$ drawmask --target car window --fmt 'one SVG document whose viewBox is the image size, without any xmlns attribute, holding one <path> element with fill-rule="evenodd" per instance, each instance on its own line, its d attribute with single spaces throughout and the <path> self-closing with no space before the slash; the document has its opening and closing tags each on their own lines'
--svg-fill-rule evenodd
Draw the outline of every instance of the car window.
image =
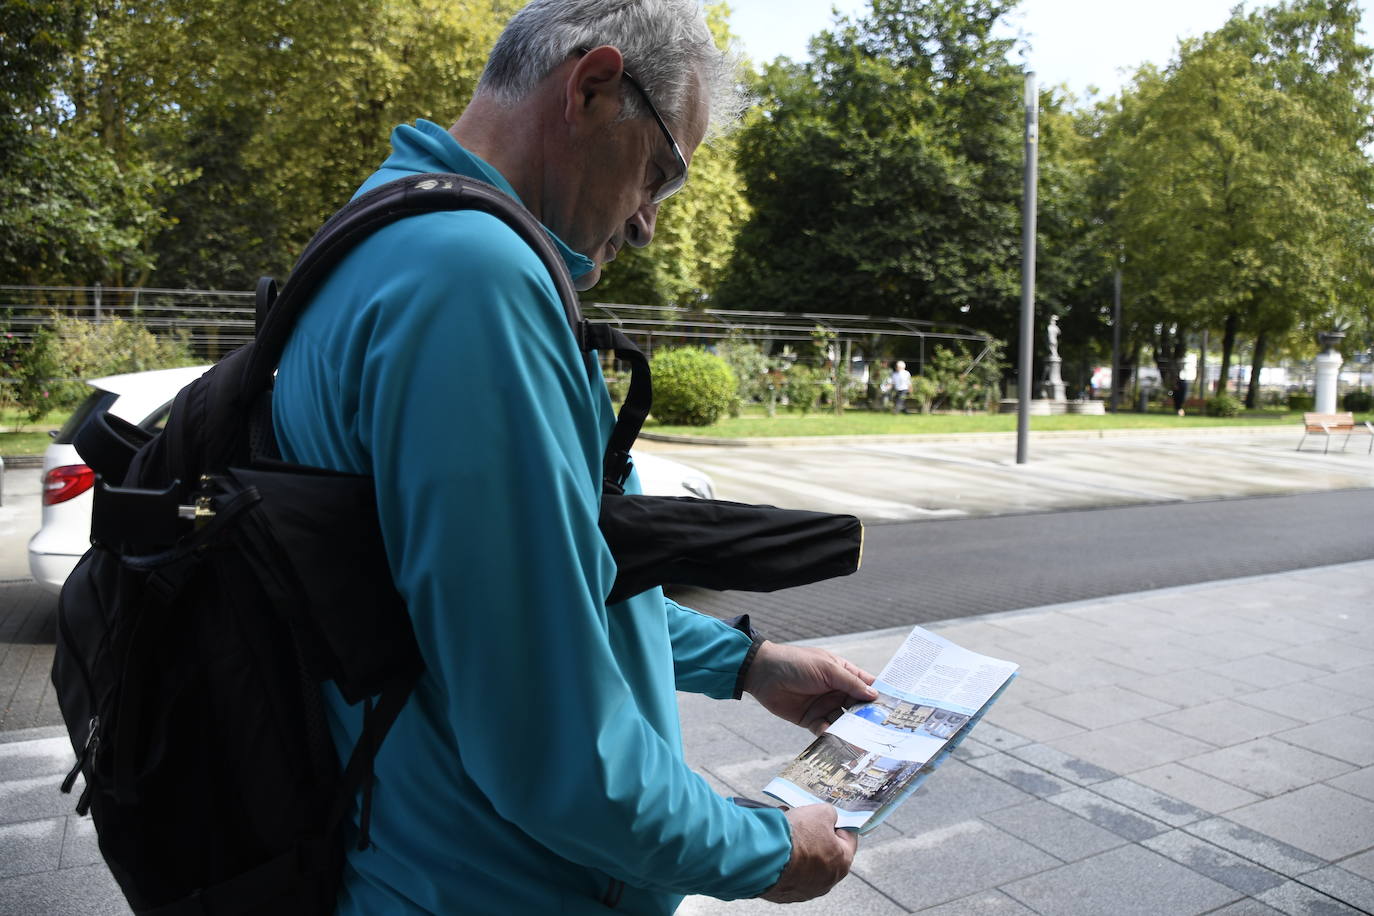
<svg viewBox="0 0 1374 916">
<path fill-rule="evenodd" d="M 96 389 L 76 408 L 54 438 L 54 442 L 58 444 L 71 444 L 77 431 L 84 425 L 91 416 L 110 407 L 117 398 L 115 394 L 104 390 Z"/>
<path fill-rule="evenodd" d="M 156 433 L 162 431 L 169 416 L 173 401 L 169 401 L 138 424 L 143 429 L 147 431 Z"/>
</svg>

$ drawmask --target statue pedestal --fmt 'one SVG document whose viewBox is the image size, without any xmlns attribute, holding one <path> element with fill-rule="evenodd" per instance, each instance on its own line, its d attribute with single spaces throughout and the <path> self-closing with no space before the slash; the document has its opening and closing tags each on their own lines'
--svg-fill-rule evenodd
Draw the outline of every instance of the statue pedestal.
<svg viewBox="0 0 1374 916">
<path fill-rule="evenodd" d="M 1316 388 L 1314 410 L 1319 413 L 1336 413 L 1337 389 L 1339 371 L 1343 361 L 1340 353 L 1331 348 L 1316 356 Z"/>
<path fill-rule="evenodd" d="M 1062 402 L 1066 400 L 1064 383 L 1061 374 L 1061 366 L 1062 360 L 1056 355 L 1052 355 L 1048 360 L 1048 378 L 1046 394 L 1049 400 L 1056 402 Z"/>
</svg>

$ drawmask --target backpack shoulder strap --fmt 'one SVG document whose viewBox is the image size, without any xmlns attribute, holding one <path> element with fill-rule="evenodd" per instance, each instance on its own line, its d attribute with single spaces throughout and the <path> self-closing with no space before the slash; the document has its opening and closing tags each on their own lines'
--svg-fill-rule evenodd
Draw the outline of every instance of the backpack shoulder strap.
<svg viewBox="0 0 1374 916">
<path fill-rule="evenodd" d="M 450 173 L 419 173 L 383 184 L 357 197 L 331 217 L 310 241 L 274 302 L 262 282 L 259 291 L 259 330 L 252 358 L 243 373 L 243 393 L 249 399 L 266 389 L 295 323 L 314 291 L 334 267 L 362 240 L 387 225 L 407 217 L 437 211 L 478 210 L 500 218 L 536 253 L 552 277 L 574 337 L 583 348 L 583 320 L 569 271 L 541 224 L 509 195 L 484 182 Z"/>
</svg>

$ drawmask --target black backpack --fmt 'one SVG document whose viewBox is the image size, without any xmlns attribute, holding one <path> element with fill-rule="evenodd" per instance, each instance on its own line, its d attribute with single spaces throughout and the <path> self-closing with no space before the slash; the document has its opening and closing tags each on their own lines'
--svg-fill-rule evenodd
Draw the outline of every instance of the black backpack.
<svg viewBox="0 0 1374 916">
<path fill-rule="evenodd" d="M 498 188 L 452 174 L 420 174 L 389 183 L 360 196 L 329 220 L 308 246 L 279 297 L 270 279 L 259 283 L 257 340 L 231 354 L 178 394 L 163 432 L 153 435 L 105 413 L 79 431 L 75 447 L 96 473 L 91 546 L 63 587 L 52 679 L 78 760 L 61 788 L 70 792 L 79 774 L 86 780 L 76 811 L 92 814 L 105 860 L 135 912 L 163 915 L 212 913 L 332 913 L 343 869 L 345 818 L 361 795 L 358 848 L 368 845 L 373 759 L 424 668 L 404 603 L 392 582 L 377 519 L 372 479 L 281 462 L 271 426 L 271 380 L 295 321 L 321 281 L 358 241 L 395 219 L 436 210 L 477 209 L 501 218 L 540 256 L 555 283 L 581 350 L 614 351 L 634 372 L 606 452 L 601 526 L 620 567 L 611 602 L 667 582 L 767 591 L 854 571 L 863 537 L 856 518 L 715 502 L 625 495 L 630 449 L 650 408 L 648 361 L 621 332 L 583 320 L 565 264 L 536 220 Z M 348 703 L 365 708 L 361 738 L 342 768 L 326 725 L 319 685 L 333 680 Z"/>
</svg>

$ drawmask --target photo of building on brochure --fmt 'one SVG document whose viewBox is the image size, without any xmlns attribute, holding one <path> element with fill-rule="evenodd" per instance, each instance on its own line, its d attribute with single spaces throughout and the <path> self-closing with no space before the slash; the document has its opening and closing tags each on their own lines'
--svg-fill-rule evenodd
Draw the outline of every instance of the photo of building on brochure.
<svg viewBox="0 0 1374 916">
<path fill-rule="evenodd" d="M 966 714 L 905 700 L 881 691 L 877 700 L 852 709 L 781 772 L 765 790 L 789 804 L 827 802 L 844 812 L 873 813 L 895 798 L 928 761 L 937 754 L 970 718 Z M 804 793 L 803 797 L 784 798 L 783 793 L 793 795 L 792 788 Z M 842 825 L 862 823 L 842 819 Z"/>
</svg>

